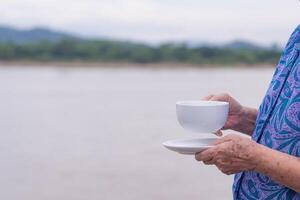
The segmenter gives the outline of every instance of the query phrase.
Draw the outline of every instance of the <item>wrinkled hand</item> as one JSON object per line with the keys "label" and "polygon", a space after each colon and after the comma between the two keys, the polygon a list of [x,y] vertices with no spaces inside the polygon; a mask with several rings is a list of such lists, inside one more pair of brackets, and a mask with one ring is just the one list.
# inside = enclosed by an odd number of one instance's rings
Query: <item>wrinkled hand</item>
{"label": "wrinkled hand", "polygon": [[[229,103],[229,107],[228,118],[226,123],[222,129],[224,130],[227,129],[237,130],[241,129],[239,127],[242,125],[241,120],[243,119],[244,115],[244,107],[238,102],[228,94],[224,93],[216,95],[210,95],[203,98],[203,100],[212,101],[222,101],[227,102]],[[222,135],[221,131],[219,131],[216,133],[215,134],[220,136]]]}
{"label": "wrinkled hand", "polygon": [[[251,108],[245,107],[243,106],[228,94],[224,93],[222,94],[214,95],[210,95],[203,98],[203,100],[212,101],[224,101],[229,103],[229,109],[227,121],[223,128],[222,127],[223,130],[228,129],[230,129],[244,133],[248,135],[252,135],[254,128],[257,115],[257,111],[255,108]],[[223,132],[219,131],[214,134],[221,136]]]}
{"label": "wrinkled hand", "polygon": [[224,137],[224,138],[220,139],[216,142],[215,146],[199,153],[194,156],[197,161],[203,161],[204,164],[209,165],[216,165],[220,171],[228,175],[238,173],[244,171],[250,171],[255,169],[257,165],[255,160],[255,151],[259,145],[252,140],[238,135],[231,134]]}

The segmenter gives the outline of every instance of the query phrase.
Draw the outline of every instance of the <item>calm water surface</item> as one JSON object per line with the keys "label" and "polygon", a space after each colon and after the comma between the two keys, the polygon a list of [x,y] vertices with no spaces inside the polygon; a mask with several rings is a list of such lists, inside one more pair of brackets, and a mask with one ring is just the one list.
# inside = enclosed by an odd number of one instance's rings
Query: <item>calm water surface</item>
{"label": "calm water surface", "polygon": [[195,161],[193,156],[186,156],[174,153],[163,148],[161,143],[169,139],[204,137],[187,133],[176,123],[175,104],[176,100],[197,99],[210,93],[229,92],[245,105],[254,106],[259,105],[273,73],[273,69],[178,69],[174,70],[166,69],[161,70],[149,69],[101,69],[34,67],[0,67],[0,132],[1,136],[0,149],[0,199],[15,200],[148,200],[158,199],[165,200],[231,199],[231,190],[232,176],[223,175],[214,166],[205,166]]}

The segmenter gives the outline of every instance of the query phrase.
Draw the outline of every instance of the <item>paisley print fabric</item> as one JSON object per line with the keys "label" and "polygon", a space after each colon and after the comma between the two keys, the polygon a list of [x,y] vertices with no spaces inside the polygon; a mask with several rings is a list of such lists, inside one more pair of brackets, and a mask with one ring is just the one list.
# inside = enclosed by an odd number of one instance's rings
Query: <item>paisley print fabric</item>
{"label": "paisley print fabric", "polygon": [[[261,144],[273,149],[295,156],[300,157],[300,55],[300,26],[298,26],[291,36],[281,57],[266,94],[260,107],[256,122],[255,129],[252,136],[252,139]],[[249,171],[236,174],[235,177],[233,187],[233,193],[234,199],[245,200],[252,200],[261,199],[268,200],[273,199],[296,200],[300,200],[300,194],[284,186],[277,183],[268,177],[256,172]]]}

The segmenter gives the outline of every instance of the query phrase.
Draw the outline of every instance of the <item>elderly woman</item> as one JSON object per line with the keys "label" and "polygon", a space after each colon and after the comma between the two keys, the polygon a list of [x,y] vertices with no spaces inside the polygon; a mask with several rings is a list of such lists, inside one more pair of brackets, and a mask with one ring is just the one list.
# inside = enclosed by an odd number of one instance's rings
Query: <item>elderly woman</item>
{"label": "elderly woman", "polygon": [[224,174],[235,174],[233,189],[233,193],[234,199],[244,200],[269,199],[300,199],[300,92],[300,27],[299,25],[290,38],[274,74],[268,90],[258,111],[255,109],[242,106],[234,99],[230,96],[226,94],[208,96],[203,99],[210,100],[225,101],[229,102],[229,116],[224,129],[231,129],[251,136],[252,139],[236,135],[228,135],[219,140],[214,147],[195,155],[196,159],[208,165],[216,165]]}

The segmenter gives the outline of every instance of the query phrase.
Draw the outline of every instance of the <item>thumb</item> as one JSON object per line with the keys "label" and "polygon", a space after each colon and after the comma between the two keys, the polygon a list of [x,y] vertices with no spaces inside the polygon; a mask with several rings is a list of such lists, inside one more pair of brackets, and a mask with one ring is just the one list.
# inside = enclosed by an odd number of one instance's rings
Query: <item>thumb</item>
{"label": "thumb", "polygon": [[207,96],[206,96],[202,98],[202,100],[206,100],[207,101],[213,98],[215,96],[212,94]]}
{"label": "thumb", "polygon": [[213,133],[214,134],[217,136],[221,137],[223,134],[221,130],[219,130]]}
{"label": "thumb", "polygon": [[238,137],[238,136],[234,134],[231,134],[227,135],[221,138],[216,140],[214,144],[216,145],[229,142],[233,140],[233,138]]}

